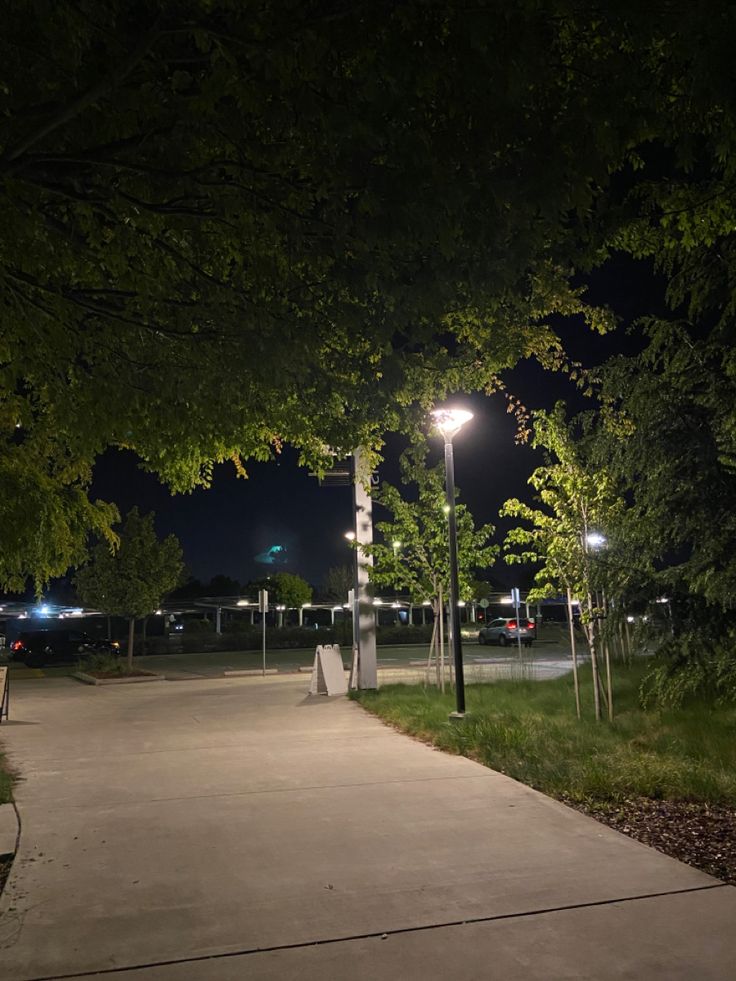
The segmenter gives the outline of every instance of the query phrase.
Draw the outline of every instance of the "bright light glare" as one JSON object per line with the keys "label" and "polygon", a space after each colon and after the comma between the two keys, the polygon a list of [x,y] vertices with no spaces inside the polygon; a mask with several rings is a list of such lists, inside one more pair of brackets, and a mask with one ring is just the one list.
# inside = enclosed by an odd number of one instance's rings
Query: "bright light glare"
{"label": "bright light glare", "polygon": [[445,438],[451,439],[458,433],[462,426],[473,418],[473,413],[459,408],[448,407],[446,408],[439,408],[432,411],[435,427]]}
{"label": "bright light glare", "polygon": [[310,603],[304,603],[303,605],[302,603],[302,608],[310,608],[312,604]]}
{"label": "bright light glare", "polygon": [[39,611],[41,616],[47,616],[49,613],[49,606],[45,604],[40,607],[40,611]]}
{"label": "bright light glare", "polygon": [[603,546],[606,542],[605,536],[597,532],[591,532],[586,537],[587,544],[592,548],[597,548]]}
{"label": "bright light glare", "polygon": [[513,598],[511,597],[502,597],[500,601],[502,603],[500,604],[508,605],[512,605],[513,603]]}
{"label": "bright light glare", "polygon": [[344,533],[344,537],[349,541],[354,541],[356,537],[356,535],[354,531],[348,531]]}
{"label": "bright light glare", "polygon": [[461,600],[457,602],[459,607],[464,607],[466,606],[466,602]]}
{"label": "bright light glare", "polygon": [[236,605],[240,607],[248,606],[249,605],[249,601],[240,599],[242,600],[237,601]]}
{"label": "bright light glare", "polygon": [[376,606],[380,606],[384,603],[381,599],[377,598],[373,600],[373,605]]}
{"label": "bright light glare", "polygon": [[398,540],[394,540],[392,543],[392,546],[394,550],[401,548],[402,544],[402,542]]}

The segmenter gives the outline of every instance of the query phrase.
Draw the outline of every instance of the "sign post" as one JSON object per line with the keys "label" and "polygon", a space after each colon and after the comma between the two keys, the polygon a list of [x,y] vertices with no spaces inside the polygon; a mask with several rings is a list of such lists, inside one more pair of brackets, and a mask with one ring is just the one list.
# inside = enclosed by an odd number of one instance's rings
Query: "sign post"
{"label": "sign post", "polygon": [[262,673],[264,677],[266,673],[266,618],[268,610],[268,591],[264,589],[259,590],[259,610],[261,614],[262,622]]}
{"label": "sign post", "polygon": [[517,629],[518,653],[520,662],[523,661],[521,635],[520,610],[520,592],[519,588],[515,587],[511,589],[511,596],[514,604],[515,610]]}
{"label": "sign post", "polygon": [[2,723],[3,715],[7,720],[9,717],[9,673],[7,665],[0,667],[0,723]]}

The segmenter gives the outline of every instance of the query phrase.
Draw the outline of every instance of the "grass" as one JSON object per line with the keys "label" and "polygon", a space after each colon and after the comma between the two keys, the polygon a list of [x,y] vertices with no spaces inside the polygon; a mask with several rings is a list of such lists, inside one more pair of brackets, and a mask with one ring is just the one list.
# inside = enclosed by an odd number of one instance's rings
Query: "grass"
{"label": "grass", "polygon": [[448,722],[448,713],[454,709],[454,695],[419,686],[397,685],[384,687],[380,691],[353,693],[365,708],[401,730],[445,750],[467,756],[553,796],[579,801],[614,801],[632,797],[736,805],[736,706],[716,706],[697,702],[677,710],[641,709],[638,692],[642,680],[652,663],[616,669],[614,685],[616,718],[613,724],[593,722],[590,671],[581,671],[585,718],[581,723],[575,718],[572,676],[543,681],[502,681],[465,687],[468,717],[459,724]]}
{"label": "grass", "polygon": [[0,804],[9,803],[12,799],[12,786],[13,780],[12,775],[7,765],[7,762],[3,754],[0,751]]}

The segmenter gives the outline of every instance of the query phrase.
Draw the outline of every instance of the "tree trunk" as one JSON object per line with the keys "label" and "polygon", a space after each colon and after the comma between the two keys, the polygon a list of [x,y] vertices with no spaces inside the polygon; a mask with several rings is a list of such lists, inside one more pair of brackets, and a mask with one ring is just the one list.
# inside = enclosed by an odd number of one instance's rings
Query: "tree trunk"
{"label": "tree trunk", "polygon": [[587,600],[589,621],[586,627],[586,631],[591,658],[591,663],[593,684],[595,716],[596,721],[601,721],[600,689],[599,685],[597,655],[596,650],[596,641],[595,622],[593,618],[593,603],[591,594],[588,594]]}
{"label": "tree trunk", "polygon": [[568,587],[567,592],[567,606],[571,648],[571,653],[573,669],[574,686],[576,709],[577,718],[581,720],[581,709],[578,670],[576,646],[576,640],[574,634],[574,623],[572,607],[572,598],[571,591]]}
{"label": "tree trunk", "polygon": [[614,717],[611,661],[609,648],[610,622],[609,620],[610,610],[605,591],[602,591],[602,601],[604,613],[606,617],[606,633],[604,639],[604,652],[606,671],[607,698],[608,718],[609,722],[612,722]]}
{"label": "tree trunk", "polygon": [[428,656],[426,678],[426,683],[429,684],[429,678],[433,655],[435,656],[435,663],[437,687],[439,688],[440,681],[439,676],[439,660],[436,654],[437,626],[437,621],[435,617]]}
{"label": "tree trunk", "polygon": [[128,643],[127,662],[129,668],[132,668],[133,664],[134,647],[135,617],[130,617],[129,620]]}

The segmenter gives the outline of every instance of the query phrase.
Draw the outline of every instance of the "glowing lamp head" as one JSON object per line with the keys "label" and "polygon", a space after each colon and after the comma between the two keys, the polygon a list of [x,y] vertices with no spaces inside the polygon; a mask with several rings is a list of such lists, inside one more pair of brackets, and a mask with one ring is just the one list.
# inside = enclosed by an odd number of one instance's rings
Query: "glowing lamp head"
{"label": "glowing lamp head", "polygon": [[356,536],[355,532],[353,531],[348,531],[344,533],[344,538],[349,541],[351,542],[355,540]]}
{"label": "glowing lamp head", "polygon": [[433,410],[432,415],[436,430],[443,435],[446,440],[450,440],[457,434],[464,424],[474,417],[472,412],[457,408],[441,408]]}
{"label": "glowing lamp head", "polygon": [[586,537],[586,542],[589,547],[594,549],[602,547],[606,542],[605,536],[598,532],[591,532]]}

